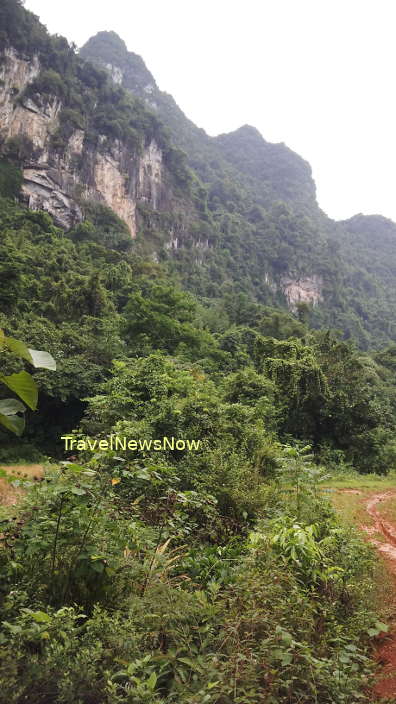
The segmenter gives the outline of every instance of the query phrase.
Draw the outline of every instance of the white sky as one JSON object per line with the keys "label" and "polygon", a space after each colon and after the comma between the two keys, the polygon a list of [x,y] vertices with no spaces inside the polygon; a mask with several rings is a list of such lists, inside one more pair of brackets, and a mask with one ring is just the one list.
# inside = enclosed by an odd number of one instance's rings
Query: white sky
{"label": "white sky", "polygon": [[116,31],[125,41],[129,50],[141,55],[160,88],[170,93],[189,118],[212,135],[233,130],[246,123],[254,125],[268,141],[283,142],[310,162],[316,183],[319,204],[333,219],[347,218],[358,212],[379,213],[396,220],[395,170],[396,166],[396,92],[395,88],[396,48],[395,30],[396,0],[149,0],[26,0],[25,6],[39,16],[50,32],[62,34],[80,46],[92,35],[103,29]]}

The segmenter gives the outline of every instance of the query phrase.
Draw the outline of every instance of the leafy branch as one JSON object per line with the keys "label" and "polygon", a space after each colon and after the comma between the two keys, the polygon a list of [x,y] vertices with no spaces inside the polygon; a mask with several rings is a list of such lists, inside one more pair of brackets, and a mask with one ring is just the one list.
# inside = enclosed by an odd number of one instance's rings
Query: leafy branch
{"label": "leafy branch", "polygon": [[[25,404],[32,410],[36,410],[38,398],[38,390],[37,385],[32,376],[27,371],[23,371],[6,376],[0,374],[0,382],[14,392],[21,400],[13,398],[8,398],[0,400],[0,425],[11,431],[18,436],[21,436],[25,427],[25,417],[17,414],[24,414],[26,410]],[[50,354],[44,351],[35,350],[27,347],[24,343],[11,337],[6,336],[0,328],[0,351],[6,349],[10,351],[14,356],[25,360],[32,364],[35,368],[43,368],[51,370],[56,370],[56,362]]]}

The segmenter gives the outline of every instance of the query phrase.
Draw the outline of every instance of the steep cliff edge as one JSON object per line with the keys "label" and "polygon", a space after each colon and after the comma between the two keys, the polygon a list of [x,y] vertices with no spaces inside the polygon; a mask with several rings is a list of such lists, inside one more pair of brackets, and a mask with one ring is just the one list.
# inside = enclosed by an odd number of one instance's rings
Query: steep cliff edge
{"label": "steep cliff edge", "polygon": [[80,56],[107,70],[115,81],[133,94],[141,98],[171,129],[174,143],[187,152],[190,166],[196,170],[202,180],[209,184],[226,174],[235,180],[240,180],[249,191],[253,192],[256,200],[267,206],[273,201],[279,199],[292,202],[297,206],[316,207],[316,190],[309,164],[285,145],[267,142],[254,127],[246,125],[231,133],[212,138],[187,118],[171,96],[158,88],[156,81],[140,56],[128,50],[125,43],[115,32],[101,31],[91,38],[80,50]]}
{"label": "steep cliff edge", "polygon": [[57,224],[67,229],[83,219],[82,203],[87,200],[100,202],[108,206],[128,225],[132,238],[136,237],[137,227],[136,207],[141,203],[156,211],[169,209],[178,186],[177,179],[188,174],[179,163],[179,173],[174,176],[168,162],[175,161],[176,150],[172,148],[159,120],[139,101],[128,96],[102,72],[79,59],[68,47],[67,57],[58,53],[58,63],[64,64],[62,73],[49,67],[49,56],[43,51],[21,51],[13,47],[11,35],[0,53],[0,146],[3,156],[10,157],[21,166],[23,173],[22,197],[30,208],[48,210]]}
{"label": "steep cliff edge", "polygon": [[[315,305],[322,301],[323,275],[317,268],[320,255],[308,262],[299,257],[294,261],[295,248],[287,247],[288,260],[279,267],[271,265],[270,243],[262,233],[272,219],[259,207],[271,209],[278,200],[288,202],[290,208],[302,211],[317,208],[315,186],[309,164],[283,144],[273,144],[266,141],[254,127],[244,126],[234,132],[214,138],[209,136],[187,118],[171,96],[159,89],[154,78],[140,56],[128,50],[126,44],[114,31],[103,31],[90,38],[80,50],[79,55],[107,71],[114,81],[133,95],[143,100],[164,122],[170,129],[173,142],[186,152],[188,162],[206,188],[209,213],[213,215],[210,224],[212,239],[215,232],[218,246],[233,253],[231,258],[238,260],[248,257],[255,259],[254,249],[261,249],[259,277],[268,299],[284,302],[294,311],[299,301]],[[243,248],[251,252],[235,251],[233,239],[229,237],[228,226],[222,223],[218,215],[219,211],[229,212],[238,229]],[[165,247],[182,259],[183,240],[172,237]],[[311,249],[318,254],[323,244],[321,232],[312,232]],[[203,234],[197,243],[208,242],[208,237]],[[205,259],[210,262],[213,257],[208,253]],[[187,267],[183,258],[184,274]],[[230,267],[235,268],[235,262],[230,262]],[[201,268],[205,264],[201,258]]]}

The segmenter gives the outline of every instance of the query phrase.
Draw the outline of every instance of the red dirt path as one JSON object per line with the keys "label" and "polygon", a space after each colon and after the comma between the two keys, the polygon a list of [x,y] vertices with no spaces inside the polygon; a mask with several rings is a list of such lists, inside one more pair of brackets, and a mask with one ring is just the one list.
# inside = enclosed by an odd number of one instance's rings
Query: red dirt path
{"label": "red dirt path", "polygon": [[[396,496],[395,490],[373,494],[366,502],[366,513],[374,520],[371,526],[362,525],[361,528],[370,535],[369,540],[383,556],[387,567],[394,581],[394,599],[396,605],[396,525],[388,521],[381,516],[377,508],[378,504],[384,501]],[[381,640],[376,652],[376,657],[381,667],[372,691],[377,701],[385,700],[389,702],[396,702],[396,621],[389,623],[390,630]]]}

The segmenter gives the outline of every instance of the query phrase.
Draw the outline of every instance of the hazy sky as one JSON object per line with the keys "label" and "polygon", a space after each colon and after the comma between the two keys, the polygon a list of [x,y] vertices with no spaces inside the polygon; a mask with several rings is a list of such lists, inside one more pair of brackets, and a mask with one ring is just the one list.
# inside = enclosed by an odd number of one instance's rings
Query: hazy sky
{"label": "hazy sky", "polygon": [[142,56],[161,89],[170,93],[189,118],[212,135],[233,130],[246,123],[254,125],[268,141],[285,143],[310,162],[316,183],[319,205],[334,219],[346,218],[358,212],[383,214],[396,220],[395,172],[396,168],[396,93],[395,89],[396,47],[395,32],[396,0],[149,0],[26,0],[26,7],[36,13],[51,32],[61,34],[80,46],[93,34],[104,29],[116,31],[125,41],[129,49]]}

